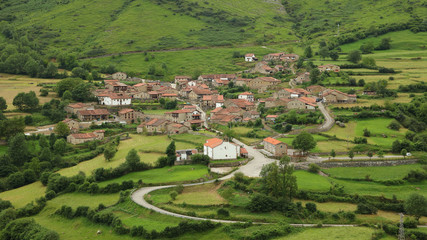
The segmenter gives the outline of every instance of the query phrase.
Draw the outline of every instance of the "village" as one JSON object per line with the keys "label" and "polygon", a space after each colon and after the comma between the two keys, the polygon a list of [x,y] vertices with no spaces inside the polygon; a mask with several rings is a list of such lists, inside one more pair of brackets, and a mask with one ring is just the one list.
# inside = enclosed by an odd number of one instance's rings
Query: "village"
{"label": "village", "polygon": [[[267,126],[275,124],[278,116],[291,110],[296,110],[302,113],[307,112],[319,111],[319,107],[331,103],[356,103],[356,95],[352,95],[318,85],[311,85],[301,89],[295,86],[310,82],[310,74],[306,72],[299,73],[296,78],[291,80],[290,88],[281,87],[282,81],[270,76],[273,73],[284,71],[293,71],[293,65],[300,57],[295,54],[273,53],[267,55],[248,72],[262,74],[254,79],[240,77],[236,74],[218,74],[200,75],[196,80],[189,76],[175,76],[175,82],[165,82],[135,78],[128,78],[126,73],[118,72],[111,75],[109,79],[103,80],[104,86],[91,91],[99,102],[85,103],[72,103],[64,108],[69,117],[62,121],[68,125],[71,134],[67,138],[67,142],[74,145],[104,139],[104,130],[87,131],[91,126],[110,123],[127,124],[138,124],[136,132],[140,134],[153,135],[172,135],[192,132],[202,129],[210,129],[211,125],[245,124],[259,120],[261,116],[260,109],[280,108],[279,113],[266,115],[262,120]],[[227,140],[215,138],[206,141],[203,154],[208,156],[213,160],[233,159],[244,158],[248,156],[245,148]],[[279,158],[285,155],[293,157],[300,156],[298,152],[291,149],[287,144],[275,139],[271,136],[264,139],[261,144],[265,147],[262,151],[266,156]],[[158,103],[162,101],[174,103],[175,109],[158,114],[147,114],[135,107],[135,103]],[[197,149],[177,149],[177,164],[183,161],[189,162],[192,154],[197,153]],[[219,92],[224,88],[240,87],[242,91],[236,94],[236,98],[227,98]],[[44,134],[49,135],[55,127],[40,127],[39,130],[26,134]],[[328,71],[339,72],[340,68],[334,65],[318,66],[320,72]],[[259,60],[253,54],[245,54],[245,61],[250,62]],[[255,95],[260,93],[269,95],[265,98],[256,98]],[[333,126],[333,122],[328,122],[326,131]],[[280,63],[272,68],[268,66]]]}

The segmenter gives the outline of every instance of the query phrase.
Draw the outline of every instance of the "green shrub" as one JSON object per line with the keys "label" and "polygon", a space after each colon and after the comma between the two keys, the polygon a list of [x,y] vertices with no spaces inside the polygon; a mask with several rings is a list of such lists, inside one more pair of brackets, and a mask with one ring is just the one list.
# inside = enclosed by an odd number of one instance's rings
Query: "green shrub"
{"label": "green shrub", "polygon": [[217,215],[223,217],[229,217],[230,215],[229,211],[223,208],[221,208],[217,210]]}
{"label": "green shrub", "polygon": [[357,206],[357,208],[356,213],[363,214],[376,214],[378,210],[376,207],[370,204],[366,203],[359,203]]}
{"label": "green shrub", "polygon": [[307,203],[306,202],[306,206],[305,204],[307,210],[311,212],[315,212],[317,211],[317,207],[315,203],[309,203],[311,202]]}
{"label": "green shrub", "polygon": [[314,173],[318,173],[320,171],[320,167],[316,164],[315,163],[311,163],[310,162],[308,171]]}

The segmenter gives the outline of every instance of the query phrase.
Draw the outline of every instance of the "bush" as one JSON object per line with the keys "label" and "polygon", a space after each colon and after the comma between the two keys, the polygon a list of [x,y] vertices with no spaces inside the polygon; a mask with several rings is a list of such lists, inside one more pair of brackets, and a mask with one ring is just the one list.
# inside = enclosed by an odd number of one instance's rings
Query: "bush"
{"label": "bush", "polygon": [[320,169],[320,168],[317,164],[313,163],[311,163],[310,162],[308,171],[314,173],[318,173]]}
{"label": "bush", "polygon": [[175,200],[178,195],[179,194],[175,191],[173,191],[169,193],[169,197],[170,196],[172,200]]}
{"label": "bush", "polygon": [[55,191],[51,190],[49,191],[45,194],[45,198],[48,200],[50,200],[56,197],[56,195]]}
{"label": "bush", "polygon": [[356,213],[363,214],[376,214],[378,210],[377,208],[370,204],[366,203],[359,203],[357,206],[357,208]]}
{"label": "bush", "polygon": [[312,213],[317,211],[317,207],[315,203],[309,203],[311,202],[307,203],[306,204],[306,209],[311,212],[312,212]]}
{"label": "bush", "polygon": [[418,222],[416,219],[412,218],[408,217],[410,218],[405,218],[404,223],[404,227],[407,228],[417,228]]}
{"label": "bush", "polygon": [[398,131],[399,130],[401,126],[400,123],[395,120],[393,120],[388,126],[388,128],[394,130]]}
{"label": "bush", "polygon": [[269,212],[275,209],[275,204],[276,206],[275,200],[271,197],[264,194],[257,193],[252,197],[250,202],[247,207],[250,211],[255,212]]}
{"label": "bush", "polygon": [[225,217],[229,217],[230,215],[229,211],[223,208],[221,208],[217,210],[217,215],[220,216]]}

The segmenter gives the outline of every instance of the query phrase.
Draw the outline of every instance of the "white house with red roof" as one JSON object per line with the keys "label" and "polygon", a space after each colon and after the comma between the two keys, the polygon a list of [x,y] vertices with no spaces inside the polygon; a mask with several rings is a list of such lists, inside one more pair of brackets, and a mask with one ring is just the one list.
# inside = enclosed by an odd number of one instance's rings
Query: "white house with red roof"
{"label": "white house with red roof", "polygon": [[254,100],[254,94],[250,92],[244,92],[240,94],[239,93],[238,99],[244,99],[248,101],[253,102]]}
{"label": "white house with red roof", "polygon": [[213,139],[208,139],[204,145],[204,155],[205,155],[209,156],[212,160],[233,159],[238,159],[236,158],[240,156],[240,146],[234,143],[224,141],[224,140],[217,138],[211,138]]}
{"label": "white house with red roof", "polygon": [[252,53],[247,53],[249,54],[245,54],[245,61],[248,62],[256,61],[258,59],[254,56],[256,55]]}

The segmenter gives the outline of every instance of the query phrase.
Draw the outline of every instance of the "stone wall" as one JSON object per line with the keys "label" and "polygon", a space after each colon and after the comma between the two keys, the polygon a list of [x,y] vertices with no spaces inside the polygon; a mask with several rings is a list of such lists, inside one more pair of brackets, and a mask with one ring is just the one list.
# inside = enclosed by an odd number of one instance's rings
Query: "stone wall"
{"label": "stone wall", "polygon": [[344,167],[365,167],[386,166],[392,166],[403,165],[414,164],[418,162],[418,160],[416,159],[409,159],[407,160],[390,160],[370,161],[339,161],[327,162],[317,163],[321,168],[325,168]]}

